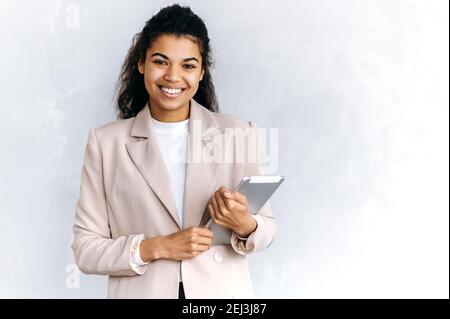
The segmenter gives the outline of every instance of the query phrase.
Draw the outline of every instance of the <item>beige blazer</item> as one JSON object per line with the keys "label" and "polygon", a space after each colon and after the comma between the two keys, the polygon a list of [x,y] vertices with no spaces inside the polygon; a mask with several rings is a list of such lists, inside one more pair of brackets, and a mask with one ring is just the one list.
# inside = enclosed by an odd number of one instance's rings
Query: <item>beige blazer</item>
{"label": "beige blazer", "polygon": [[112,122],[91,131],[89,135],[81,178],[80,196],[77,202],[73,229],[74,237],[72,247],[77,265],[84,274],[108,275],[108,298],[178,298],[178,274],[181,269],[186,298],[254,298],[247,257],[250,253],[267,248],[273,240],[275,233],[272,213],[268,203],[255,217],[258,223],[257,228],[244,243],[233,235],[234,245],[220,245],[212,247],[195,258],[181,261],[157,260],[146,265],[144,274],[139,274],[132,269],[130,256],[133,239],[142,234],[147,238],[171,234],[182,229],[205,224],[209,217],[206,206],[211,195],[221,185],[234,188],[245,175],[260,175],[260,164],[251,161],[225,163],[220,161],[193,161],[194,143],[193,124],[201,123],[201,151],[211,153],[208,143],[218,132],[223,133],[226,128],[240,128],[250,130],[245,148],[251,147],[250,137],[258,131],[253,123],[240,120],[232,116],[211,112],[192,99],[190,113],[188,147],[188,161],[186,171],[184,214],[183,224],[179,219],[170,184],[169,174],[163,161],[153,131],[149,107],[144,107],[136,117]]}

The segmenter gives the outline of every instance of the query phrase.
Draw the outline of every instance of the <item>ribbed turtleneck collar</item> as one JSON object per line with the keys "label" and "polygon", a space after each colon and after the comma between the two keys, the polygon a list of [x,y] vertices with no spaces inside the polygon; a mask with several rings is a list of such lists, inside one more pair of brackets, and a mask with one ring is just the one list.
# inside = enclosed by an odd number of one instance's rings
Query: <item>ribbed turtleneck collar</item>
{"label": "ribbed turtleneck collar", "polygon": [[185,133],[188,129],[189,119],[184,120],[179,122],[161,122],[157,120],[152,117],[152,124],[155,132],[161,134],[181,134]]}

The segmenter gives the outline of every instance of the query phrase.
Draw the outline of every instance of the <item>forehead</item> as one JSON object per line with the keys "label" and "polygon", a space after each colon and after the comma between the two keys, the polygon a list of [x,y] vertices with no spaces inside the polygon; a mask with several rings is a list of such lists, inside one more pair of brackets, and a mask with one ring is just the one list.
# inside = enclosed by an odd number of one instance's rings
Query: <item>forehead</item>
{"label": "forehead", "polygon": [[157,52],[161,53],[174,60],[181,60],[192,57],[195,57],[200,60],[201,58],[200,50],[198,45],[193,39],[184,36],[180,37],[173,35],[161,35],[153,41],[152,45],[148,49],[147,53],[153,54],[153,53]]}

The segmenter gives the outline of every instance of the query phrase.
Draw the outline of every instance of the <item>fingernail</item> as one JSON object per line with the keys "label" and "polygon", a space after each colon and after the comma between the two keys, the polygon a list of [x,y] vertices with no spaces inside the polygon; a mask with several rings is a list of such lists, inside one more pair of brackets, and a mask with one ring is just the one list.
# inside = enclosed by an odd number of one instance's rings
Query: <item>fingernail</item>
{"label": "fingernail", "polygon": [[224,196],[229,197],[231,196],[231,193],[227,192],[224,192]]}

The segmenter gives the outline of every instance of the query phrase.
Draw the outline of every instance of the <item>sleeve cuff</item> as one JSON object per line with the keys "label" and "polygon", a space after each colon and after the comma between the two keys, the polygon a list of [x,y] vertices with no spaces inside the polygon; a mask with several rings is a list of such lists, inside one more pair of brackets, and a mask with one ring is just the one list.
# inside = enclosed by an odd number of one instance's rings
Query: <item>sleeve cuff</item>
{"label": "sleeve cuff", "polygon": [[232,233],[231,240],[231,245],[234,250],[238,253],[242,255],[246,255],[247,254],[253,250],[253,245],[247,241],[255,232],[258,227],[258,219],[254,216],[256,215],[251,215],[256,221],[257,222],[257,226],[255,230],[247,237],[242,237],[238,236],[235,232]]}
{"label": "sleeve cuff", "polygon": [[132,245],[131,243],[130,263],[131,267],[137,274],[141,275],[145,272],[146,268],[145,265],[149,264],[146,262],[142,261],[140,254],[140,245],[142,241],[144,238],[144,233],[133,238]]}
{"label": "sleeve cuff", "polygon": [[248,235],[247,237],[242,237],[236,234],[236,237],[240,240],[246,241],[248,239]]}

